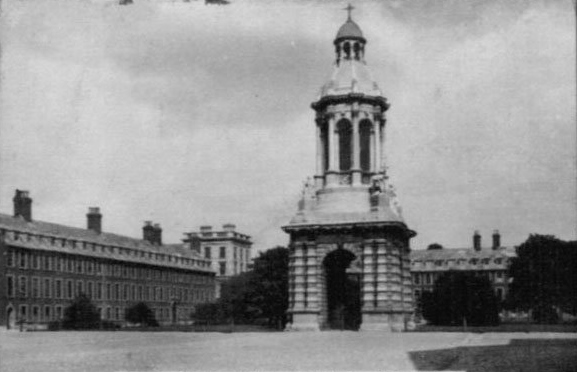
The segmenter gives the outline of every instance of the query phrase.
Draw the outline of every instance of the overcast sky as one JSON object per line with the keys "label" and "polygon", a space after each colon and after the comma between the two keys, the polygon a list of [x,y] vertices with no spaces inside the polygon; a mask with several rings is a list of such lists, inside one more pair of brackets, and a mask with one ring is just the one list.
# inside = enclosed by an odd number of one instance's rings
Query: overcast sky
{"label": "overcast sky", "polygon": [[[229,6],[205,5],[203,1],[137,0],[130,6],[117,6],[117,1],[3,0],[1,38],[0,212],[11,213],[14,188],[30,190],[33,201],[33,218],[83,227],[88,206],[102,208],[104,230],[139,237],[145,219],[162,224],[165,242],[178,242],[183,232],[196,230],[203,224],[235,223],[240,231],[253,236],[256,250],[289,243],[281,228],[295,212],[303,181],[315,171],[314,111],[309,106],[332,71],[334,36],[346,18],[345,1],[270,1],[232,0]],[[487,246],[493,229],[501,230],[503,245],[518,245],[531,233],[553,234],[563,239],[576,239],[576,140],[575,11],[572,1],[400,0],[392,1],[353,1],[353,15],[368,41],[365,59],[389,102],[386,150],[391,181],[396,185],[407,224],[418,233],[411,246],[419,250],[436,241],[447,247],[469,247],[473,231],[479,229]]]}

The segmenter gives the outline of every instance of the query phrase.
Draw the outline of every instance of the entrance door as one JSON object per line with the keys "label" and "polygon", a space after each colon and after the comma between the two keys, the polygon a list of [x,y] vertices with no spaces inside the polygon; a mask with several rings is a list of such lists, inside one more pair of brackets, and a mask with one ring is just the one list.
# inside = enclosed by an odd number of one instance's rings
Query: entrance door
{"label": "entrance door", "polygon": [[14,310],[11,305],[7,309],[6,315],[7,317],[7,321],[6,323],[7,329],[15,329],[16,327],[16,315]]}
{"label": "entrance door", "polygon": [[353,253],[341,248],[340,248],[328,254],[324,261],[324,266],[326,274],[327,295],[328,317],[329,329],[352,330],[359,330],[361,320],[360,303],[360,283],[358,274],[347,274],[347,269],[356,257]]}

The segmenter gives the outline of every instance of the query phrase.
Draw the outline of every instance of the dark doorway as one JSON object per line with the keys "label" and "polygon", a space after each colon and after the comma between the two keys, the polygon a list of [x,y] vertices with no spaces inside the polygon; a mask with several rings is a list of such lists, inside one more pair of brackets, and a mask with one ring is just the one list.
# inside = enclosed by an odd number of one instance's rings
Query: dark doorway
{"label": "dark doorway", "polygon": [[340,248],[328,254],[324,261],[324,265],[326,272],[327,293],[328,321],[330,329],[351,330],[358,330],[361,322],[360,283],[360,275],[355,273],[347,273],[347,269],[356,257],[353,253],[341,248]]}
{"label": "dark doorway", "polygon": [[10,305],[7,309],[7,315],[6,313],[7,319],[7,324],[6,322],[7,329],[14,329],[16,325],[16,321],[15,312],[14,310]]}

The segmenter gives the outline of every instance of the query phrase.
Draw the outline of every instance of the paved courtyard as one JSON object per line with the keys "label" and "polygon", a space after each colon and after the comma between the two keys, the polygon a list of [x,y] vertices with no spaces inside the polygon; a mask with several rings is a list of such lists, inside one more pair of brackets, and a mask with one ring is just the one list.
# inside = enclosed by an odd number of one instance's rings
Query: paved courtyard
{"label": "paved courtyard", "polygon": [[0,336],[0,371],[182,371],[205,370],[296,370],[300,371],[323,370],[410,370],[523,371],[577,371],[577,333],[491,333],[481,334],[459,333],[417,333],[395,334],[343,332],[301,333],[224,333],[98,332],[11,332],[1,331]]}

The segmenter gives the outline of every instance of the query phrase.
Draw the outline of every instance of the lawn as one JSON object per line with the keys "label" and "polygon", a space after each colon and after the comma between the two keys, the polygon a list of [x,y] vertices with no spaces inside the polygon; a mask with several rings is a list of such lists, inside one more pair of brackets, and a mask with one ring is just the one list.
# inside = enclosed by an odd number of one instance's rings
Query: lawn
{"label": "lawn", "polygon": [[342,332],[338,331],[314,333],[296,332],[244,333],[144,332],[11,332],[1,331],[0,336],[0,371],[178,371],[211,370],[309,371],[315,370],[442,370],[493,371],[577,371],[577,333],[418,333]]}

